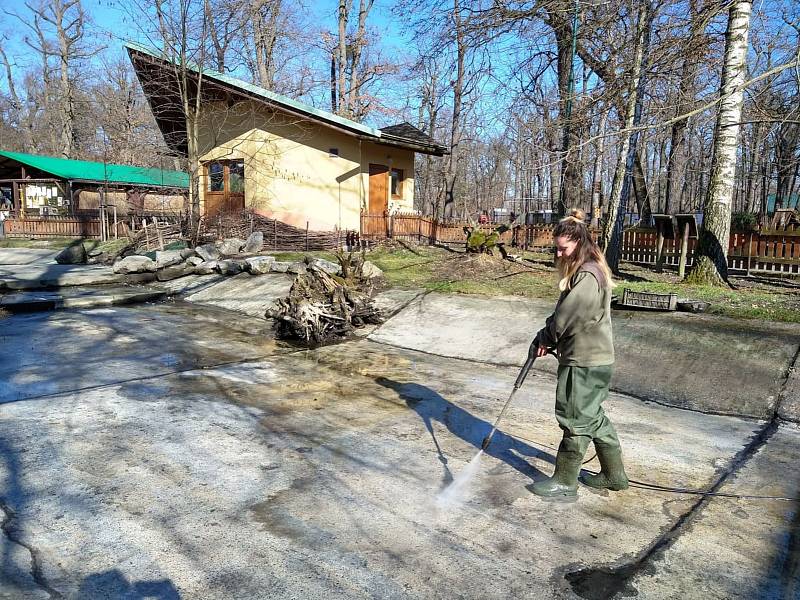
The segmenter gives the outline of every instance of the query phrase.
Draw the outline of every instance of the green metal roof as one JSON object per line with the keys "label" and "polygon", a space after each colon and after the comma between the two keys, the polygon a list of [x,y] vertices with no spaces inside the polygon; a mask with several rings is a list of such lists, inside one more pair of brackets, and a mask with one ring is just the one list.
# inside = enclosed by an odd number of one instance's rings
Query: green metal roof
{"label": "green metal roof", "polygon": [[[317,119],[348,128],[376,138],[382,138],[381,131],[354,121],[314,107],[231,76],[220,73],[203,67],[202,72],[203,77],[218,81],[243,90],[272,102],[317,118]],[[171,59],[155,50],[134,42],[127,42],[123,44],[129,49],[140,52],[166,62],[175,64]],[[187,64],[188,68],[196,72],[200,71],[195,64]]]}
{"label": "green metal roof", "polygon": [[47,156],[4,151],[0,150],[0,156],[14,160],[62,179],[99,182],[105,182],[157,187],[188,188],[189,184],[189,176],[186,172],[106,163],[64,159]]}

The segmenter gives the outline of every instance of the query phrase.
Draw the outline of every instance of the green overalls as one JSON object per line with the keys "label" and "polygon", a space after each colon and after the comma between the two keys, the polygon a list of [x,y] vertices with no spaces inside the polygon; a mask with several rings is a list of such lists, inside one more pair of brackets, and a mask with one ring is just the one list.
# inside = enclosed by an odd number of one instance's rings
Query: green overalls
{"label": "green overalls", "polygon": [[583,478],[585,484],[612,489],[626,489],[627,481],[621,461],[621,448],[615,429],[602,408],[602,403],[608,396],[614,361],[614,355],[611,320],[611,288],[605,284],[603,272],[596,263],[590,262],[583,265],[572,278],[570,288],[562,293],[555,310],[537,335],[540,344],[555,348],[559,362],[555,409],[556,417],[563,434],[556,459],[556,471],[552,479],[534,484],[533,492],[547,496],[575,496],[581,463],[590,442],[594,442],[603,470],[600,475]]}

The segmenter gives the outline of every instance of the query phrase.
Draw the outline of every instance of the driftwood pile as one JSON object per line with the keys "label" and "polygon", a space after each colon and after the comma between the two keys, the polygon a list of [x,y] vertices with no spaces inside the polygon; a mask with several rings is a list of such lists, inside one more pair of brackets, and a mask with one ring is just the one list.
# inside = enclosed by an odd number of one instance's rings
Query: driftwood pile
{"label": "driftwood pile", "polygon": [[297,276],[287,297],[276,301],[274,308],[268,310],[266,316],[273,319],[276,336],[280,339],[291,339],[314,345],[346,336],[365,324],[378,324],[384,321],[380,312],[374,305],[372,297],[372,285],[363,272],[364,261],[362,256],[356,257],[339,252],[337,256],[341,267],[341,276],[331,274],[313,261],[309,262],[307,272]]}

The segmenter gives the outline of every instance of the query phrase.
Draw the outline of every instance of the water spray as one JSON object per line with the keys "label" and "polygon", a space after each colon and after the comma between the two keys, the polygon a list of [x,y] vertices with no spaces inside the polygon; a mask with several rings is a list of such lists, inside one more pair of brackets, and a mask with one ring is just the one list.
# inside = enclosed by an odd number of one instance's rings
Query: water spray
{"label": "water spray", "polygon": [[512,390],[506,402],[494,423],[490,432],[484,439],[481,445],[481,451],[485,451],[488,447],[497,429],[499,424],[511,403],[515,394],[522,385],[534,363],[537,356],[536,354],[539,347],[538,338],[533,341],[530,347],[527,358],[522,368],[517,377]]}
{"label": "water spray", "polygon": [[484,438],[479,451],[466,467],[454,479],[449,486],[437,495],[436,501],[438,506],[443,507],[451,506],[462,501],[471,480],[478,471],[482,454],[489,446],[499,424],[511,403],[517,390],[521,387],[529,372],[536,358],[539,345],[537,338],[530,346],[526,361],[517,377],[512,390],[500,413],[495,421],[489,434]]}

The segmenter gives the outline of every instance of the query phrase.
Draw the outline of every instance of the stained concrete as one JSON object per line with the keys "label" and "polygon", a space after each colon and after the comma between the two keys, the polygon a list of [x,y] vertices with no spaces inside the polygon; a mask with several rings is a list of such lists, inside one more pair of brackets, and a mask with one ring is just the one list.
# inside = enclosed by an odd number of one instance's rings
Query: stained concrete
{"label": "stained concrete", "polygon": [[254,317],[263,318],[267,309],[273,304],[274,300],[287,295],[294,279],[292,275],[280,274],[272,274],[255,276],[248,273],[242,273],[232,277],[228,277],[212,285],[186,295],[186,300],[190,302],[210,305],[237,311]]}
{"label": "stained concrete", "polygon": [[[702,315],[624,311],[613,311],[613,322],[617,362],[612,386],[623,392],[677,406],[711,412],[767,417],[772,414],[800,344],[800,325],[738,320]],[[514,298],[497,299],[431,293],[420,297],[369,337],[375,341],[445,356],[489,361],[498,364],[522,365],[531,340],[553,309],[553,304],[545,301]],[[536,368],[554,372],[557,365],[553,357],[536,362]]]}
{"label": "stained concrete", "polygon": [[217,364],[258,358],[282,350],[275,341],[268,323],[254,324],[227,311],[204,310],[199,315],[193,306],[178,304],[148,306],[145,310],[126,306],[78,311],[51,312],[16,315],[2,320],[0,330],[0,397],[4,401],[18,400],[70,390],[89,388],[113,382],[135,379]]}
{"label": "stained concrete", "polygon": [[[714,499],[691,523],[691,529],[660,557],[657,569],[650,573],[642,573],[633,578],[631,583],[641,596],[650,598],[700,597],[704,598],[777,600],[800,598],[800,501],[763,501],[722,497]],[[797,465],[800,460],[800,429],[794,424],[782,426],[758,452],[719,491],[723,493],[800,498],[800,480],[797,476]],[[664,590],[664,581],[671,581],[672,590]],[[709,555],[715,557],[713,564],[708,562]]]}
{"label": "stained concrete", "polygon": [[[46,586],[67,598],[147,597],[172,598],[579,598],[564,575],[582,568],[628,564],[680,523],[698,502],[696,496],[635,488],[612,494],[581,488],[578,503],[548,503],[528,493],[526,486],[550,473],[559,433],[552,416],[554,377],[535,371],[518,394],[462,506],[440,509],[433,497],[471,460],[511,388],[518,369],[436,356],[362,340],[306,351],[279,346],[232,313],[178,303],[167,305],[10,317],[3,321],[0,377],[15,384],[0,389],[0,474],[3,503],[13,512],[0,543],[7,559],[0,562],[0,597],[34,596]],[[752,458],[740,453],[765,426],[762,421],[679,410],[614,393],[606,407],[621,434],[630,478],[661,485],[708,489],[720,482],[728,493],[797,493],[786,473],[800,438],[797,428],[781,427]],[[786,505],[773,500],[738,500],[735,505],[776,534],[741,535],[750,521],[731,513],[729,500],[712,499],[680,529],[663,557],[655,556],[629,585],[641,597],[724,598],[730,590],[730,558],[771,552],[786,565],[797,564],[798,551]],[[735,581],[763,582],[744,589],[797,589],[797,571],[776,571],[773,561],[757,558],[739,562]],[[37,557],[36,583],[25,575],[20,543]],[[703,572],[703,587],[690,585]]]}
{"label": "stained concrete", "polygon": [[70,308],[89,308],[157,301],[165,297],[166,291],[147,287],[118,286],[84,287],[66,287],[53,291],[46,290],[10,293],[0,296],[0,308],[14,312],[30,312],[40,310],[50,310]]}
{"label": "stained concrete", "polygon": [[54,263],[54,257],[59,252],[51,249],[21,248],[0,248],[0,268],[4,268],[10,265],[25,265],[35,263]]}

